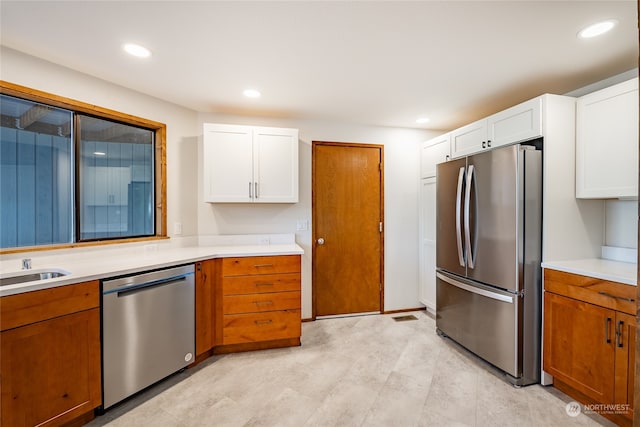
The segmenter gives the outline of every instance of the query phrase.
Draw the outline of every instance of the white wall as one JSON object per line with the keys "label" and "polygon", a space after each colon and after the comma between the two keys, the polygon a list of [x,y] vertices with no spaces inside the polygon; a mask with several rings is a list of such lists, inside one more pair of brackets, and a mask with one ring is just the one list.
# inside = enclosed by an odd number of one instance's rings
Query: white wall
{"label": "white wall", "polygon": [[[310,318],[312,313],[311,287],[312,231],[296,232],[296,221],[307,220],[311,223],[311,141],[356,142],[384,145],[385,211],[385,307],[385,311],[419,307],[418,294],[418,217],[419,147],[421,142],[441,132],[362,126],[316,120],[275,119],[200,113],[200,136],[203,122],[299,128],[300,193],[299,204],[250,205],[242,204],[209,204],[203,202],[201,178],[198,185],[198,227],[200,234],[296,233],[296,242],[306,250],[303,259],[303,318]],[[200,143],[199,154],[202,159],[202,147]],[[202,166],[198,175],[202,176]]]}
{"label": "white wall", "polygon": [[[167,218],[168,232],[171,237],[176,222],[182,223],[184,236],[220,234],[295,233],[297,220],[311,220],[311,144],[312,140],[384,144],[385,163],[385,311],[419,307],[418,294],[418,209],[419,147],[421,141],[435,137],[439,132],[352,125],[311,120],[280,119],[236,116],[226,116],[197,112],[7,48],[1,47],[0,79],[21,85],[167,124]],[[202,155],[202,126],[204,122],[293,127],[300,129],[300,202],[292,205],[233,205],[209,204],[202,201],[202,169],[200,162]],[[303,317],[311,317],[311,230],[296,233],[296,241],[306,250],[303,260]]]}
{"label": "white wall", "polygon": [[193,111],[96,78],[4,47],[0,47],[0,79],[5,81],[69,98],[151,120],[167,124],[166,146],[167,150],[167,215],[169,236],[173,231],[172,225],[176,222],[183,222],[183,236],[197,235],[197,213],[195,212],[197,171],[193,166],[197,151],[197,113]]}
{"label": "white wall", "polygon": [[605,240],[604,245],[611,246],[636,249],[638,245],[637,234],[637,212],[638,205],[637,201],[607,200],[605,203]]}

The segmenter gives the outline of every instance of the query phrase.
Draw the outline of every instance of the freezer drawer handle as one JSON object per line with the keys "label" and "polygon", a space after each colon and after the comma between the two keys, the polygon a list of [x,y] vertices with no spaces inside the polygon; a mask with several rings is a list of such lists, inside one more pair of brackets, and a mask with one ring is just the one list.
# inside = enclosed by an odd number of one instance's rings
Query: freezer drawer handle
{"label": "freezer drawer handle", "polygon": [[465,259],[465,253],[463,248],[461,227],[462,193],[464,179],[465,167],[460,167],[457,185],[456,200],[456,215],[455,219],[456,227],[456,234],[457,248],[460,266],[464,267],[466,266]]}
{"label": "freezer drawer handle", "polygon": [[466,291],[500,301],[509,303],[513,304],[513,297],[508,296],[493,292],[466,284],[445,276],[440,273],[436,273],[436,277],[450,284]]}

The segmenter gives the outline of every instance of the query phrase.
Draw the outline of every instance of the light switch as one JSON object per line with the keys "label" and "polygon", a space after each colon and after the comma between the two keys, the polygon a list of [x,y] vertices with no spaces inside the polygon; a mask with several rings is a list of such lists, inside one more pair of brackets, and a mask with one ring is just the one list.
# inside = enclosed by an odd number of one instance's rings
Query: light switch
{"label": "light switch", "polygon": [[175,222],[174,225],[174,235],[181,235],[182,233],[182,223],[180,222]]}
{"label": "light switch", "polygon": [[298,220],[296,226],[296,230],[299,231],[307,231],[309,227],[308,223],[309,224],[308,220],[304,219],[306,220]]}

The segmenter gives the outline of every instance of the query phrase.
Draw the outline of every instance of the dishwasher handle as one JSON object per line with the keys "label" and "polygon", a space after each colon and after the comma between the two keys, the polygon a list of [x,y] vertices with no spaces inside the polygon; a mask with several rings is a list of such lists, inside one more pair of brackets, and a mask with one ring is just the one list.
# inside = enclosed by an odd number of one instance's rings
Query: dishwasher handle
{"label": "dishwasher handle", "polygon": [[188,273],[188,274],[170,277],[147,282],[138,284],[133,284],[125,286],[120,287],[103,292],[103,295],[117,293],[117,297],[124,297],[138,292],[143,291],[149,290],[149,288],[154,288],[171,284],[179,282],[186,280],[188,276],[193,275],[193,273]]}

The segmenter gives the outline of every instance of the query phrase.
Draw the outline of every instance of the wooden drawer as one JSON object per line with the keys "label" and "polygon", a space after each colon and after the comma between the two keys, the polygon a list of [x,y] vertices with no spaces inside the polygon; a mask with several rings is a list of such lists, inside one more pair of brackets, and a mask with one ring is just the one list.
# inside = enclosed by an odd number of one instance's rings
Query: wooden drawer
{"label": "wooden drawer", "polygon": [[267,256],[241,257],[223,258],[222,263],[222,276],[226,277],[231,276],[254,275],[286,273],[299,273],[301,269],[300,261],[301,259],[300,255],[286,255],[284,256]]}
{"label": "wooden drawer", "polygon": [[629,314],[635,316],[636,312],[636,287],[620,283],[549,269],[544,269],[544,290],[571,298]]}
{"label": "wooden drawer", "polygon": [[2,331],[69,314],[93,308],[99,307],[100,300],[99,281],[92,281],[77,284],[67,285],[2,297],[0,301],[0,327]]}
{"label": "wooden drawer", "polygon": [[292,291],[296,291],[300,290],[301,280],[299,273],[285,273],[283,274],[251,275],[252,276],[236,276],[223,279],[223,295],[234,295],[270,292]]}
{"label": "wooden drawer", "polygon": [[223,345],[257,342],[291,338],[298,338],[301,334],[301,323],[300,310],[288,310],[286,311],[277,311],[261,313],[226,315],[223,316]]}
{"label": "wooden drawer", "polygon": [[254,294],[226,296],[223,301],[223,312],[226,314],[234,314],[260,312],[293,309],[300,309],[301,305],[300,298],[300,291],[291,291],[287,292]]}

